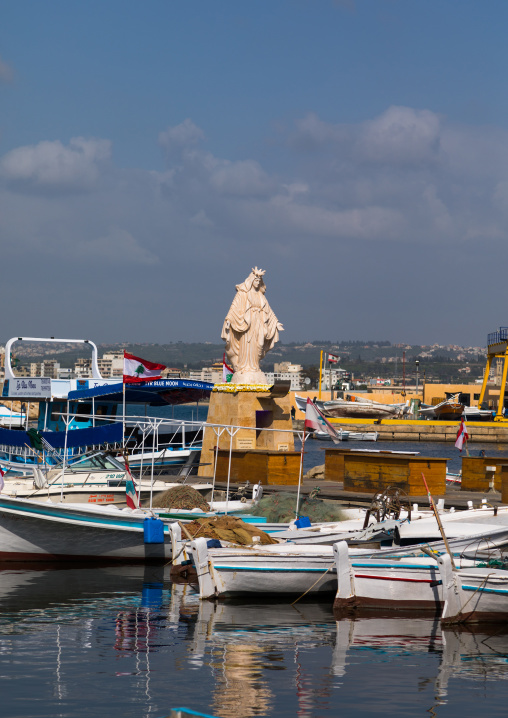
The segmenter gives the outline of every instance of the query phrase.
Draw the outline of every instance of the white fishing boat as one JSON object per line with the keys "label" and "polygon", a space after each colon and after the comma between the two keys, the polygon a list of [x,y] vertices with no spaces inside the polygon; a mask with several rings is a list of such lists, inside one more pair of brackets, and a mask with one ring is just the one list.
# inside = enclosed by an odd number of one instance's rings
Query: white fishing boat
{"label": "white fishing boat", "polygon": [[508,618],[508,570],[489,567],[462,568],[454,571],[450,556],[446,554],[437,559],[440,575],[440,581],[442,588],[442,599],[444,603],[441,618],[442,624],[457,624],[464,623],[505,622]]}
{"label": "white fishing boat", "polygon": [[[458,538],[478,534],[488,535],[495,529],[508,529],[508,507],[504,506],[497,507],[489,506],[485,500],[481,508],[458,511],[440,509],[439,515],[448,538]],[[437,522],[430,512],[425,516],[421,516],[417,520],[404,522],[398,527],[400,544],[407,545],[428,541],[438,540],[441,536]]]}
{"label": "white fishing boat", "polygon": [[[378,432],[356,432],[339,429],[335,429],[340,441],[377,441],[378,437]],[[325,441],[331,441],[332,439],[329,433],[319,430],[310,433],[308,438]]]}
{"label": "white fishing boat", "polygon": [[[351,555],[346,542],[338,542],[334,547],[337,577],[337,592],[333,608],[340,610],[366,607],[373,609],[440,611],[443,607],[442,619],[451,622],[505,619],[508,615],[508,571],[490,567],[484,562],[479,562],[473,558],[454,557],[455,567],[452,571],[451,558],[447,553],[425,557],[400,558],[394,561],[389,559],[364,559]],[[488,539],[483,543],[488,546]]]}
{"label": "white fishing boat", "polygon": [[420,404],[419,413],[423,418],[440,420],[455,421],[459,421],[465,409],[465,405],[458,401],[459,394],[455,394],[435,405]]}
{"label": "white fishing boat", "polygon": [[[381,541],[383,547],[396,546],[414,546],[421,543],[438,541],[442,538],[432,510],[419,508],[418,504],[414,504],[410,513],[408,508],[401,508],[400,513],[381,515],[378,522],[376,511],[371,510],[367,518],[365,509],[344,509],[344,521],[318,523],[296,530],[292,527],[278,533],[278,537],[300,544],[321,544],[332,545],[341,540],[358,543],[362,542]],[[444,510],[444,501],[439,501],[438,505],[441,520],[446,529],[446,533],[449,538],[457,539],[482,536],[501,535],[508,531],[508,507],[500,507],[494,508],[484,503],[481,508],[458,511],[452,508]]]}
{"label": "white fishing boat", "polygon": [[[333,418],[369,418],[373,419],[392,418],[396,418],[404,415],[408,410],[409,406],[408,402],[403,403],[387,404],[373,401],[363,397],[357,397],[349,394],[347,399],[338,399],[322,402],[314,399],[315,404],[325,416]],[[305,413],[306,410],[307,399],[299,396],[295,394],[295,401],[299,409]]]}
{"label": "white fishing boat", "polygon": [[197,574],[199,585],[199,594],[201,598],[224,597],[234,595],[268,594],[321,593],[333,593],[336,589],[336,580],[330,547],[300,547],[289,544],[247,548],[208,548],[206,538],[198,538],[191,542],[190,549]]}
{"label": "white fishing boat", "polygon": [[[300,595],[305,592],[328,593],[334,586],[332,579],[336,569],[335,546],[287,543],[237,548],[227,547],[208,548],[207,539],[197,538],[186,546],[189,561],[192,557],[198,576],[200,596],[204,598],[238,595],[281,593]],[[464,561],[484,561],[494,554],[498,556],[508,548],[508,529],[493,529],[487,537],[480,534],[449,540],[450,549]],[[398,567],[403,559],[410,561],[416,556],[423,565],[431,565],[436,572],[435,565],[424,556],[421,546],[384,548],[363,547],[359,544],[349,549],[350,554],[360,561],[374,559],[393,561]],[[426,544],[439,555],[446,550],[443,541]]]}
{"label": "white fishing boat", "polygon": [[114,506],[52,503],[8,497],[0,494],[0,561],[97,560],[101,559],[146,561],[167,560],[171,555],[171,545],[168,525],[158,519],[148,510],[120,509]]}
{"label": "white fishing boat", "polygon": [[467,421],[491,421],[494,419],[495,411],[490,409],[481,409],[477,407],[471,407],[465,406],[462,415]]}

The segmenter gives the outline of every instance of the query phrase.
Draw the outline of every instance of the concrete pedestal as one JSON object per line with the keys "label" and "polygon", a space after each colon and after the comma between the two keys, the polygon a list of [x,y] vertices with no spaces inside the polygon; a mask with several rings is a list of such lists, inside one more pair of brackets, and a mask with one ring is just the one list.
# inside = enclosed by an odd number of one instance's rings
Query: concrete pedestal
{"label": "concrete pedestal", "polygon": [[294,451],[291,414],[291,395],[273,397],[268,387],[266,391],[242,389],[241,385],[236,386],[237,391],[230,391],[234,388],[230,384],[228,389],[215,388],[211,395],[207,423],[218,424],[234,427],[241,426],[232,439],[228,432],[224,430],[219,439],[216,432],[221,430],[207,427],[204,433],[200,466],[198,476],[212,476],[214,464],[214,447],[228,451],[232,440],[232,449],[245,451],[254,450],[262,450],[288,452]]}

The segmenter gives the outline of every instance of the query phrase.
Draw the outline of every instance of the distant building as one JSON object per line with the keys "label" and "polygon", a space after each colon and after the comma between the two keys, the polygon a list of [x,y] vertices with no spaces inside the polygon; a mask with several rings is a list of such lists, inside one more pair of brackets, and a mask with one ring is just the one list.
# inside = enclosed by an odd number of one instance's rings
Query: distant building
{"label": "distant building", "polygon": [[293,373],[298,373],[303,371],[302,365],[296,364],[292,364],[289,362],[274,363],[274,373],[285,373],[289,372]]}
{"label": "distant building", "polygon": [[25,368],[28,373],[24,374],[20,374],[21,367],[16,367],[16,373],[18,376],[45,377],[56,379],[59,377],[60,365],[56,360],[46,360],[40,363],[30,363],[29,367]]}
{"label": "distant building", "polygon": [[86,378],[91,376],[92,372],[92,359],[87,359],[81,358],[76,361],[74,368],[74,373],[77,378]]}
{"label": "distant building", "polygon": [[[339,368],[332,368],[331,371],[331,381],[334,388],[338,382],[341,382],[345,379],[349,379],[351,375],[347,370]],[[328,368],[322,372],[321,383],[322,390],[330,390],[330,371]]]}
{"label": "distant building", "polygon": [[[99,361],[99,369],[103,377],[123,377],[123,368],[124,356],[123,352],[111,352],[109,353],[105,353]],[[104,373],[101,368],[101,362],[104,362]]]}
{"label": "distant building", "polygon": [[288,372],[265,372],[268,384],[273,384],[279,381],[290,381],[290,391],[301,391],[303,388],[303,378],[301,372],[286,371]]}
{"label": "distant building", "polygon": [[188,373],[190,379],[196,381],[200,381],[207,382],[215,384],[218,383],[222,383],[222,363],[217,363],[210,367],[205,367],[200,370],[190,370]]}
{"label": "distant building", "polygon": [[162,377],[165,378],[172,379],[176,379],[181,378],[182,374],[182,370],[181,370],[177,368],[165,367],[167,368],[162,371]]}

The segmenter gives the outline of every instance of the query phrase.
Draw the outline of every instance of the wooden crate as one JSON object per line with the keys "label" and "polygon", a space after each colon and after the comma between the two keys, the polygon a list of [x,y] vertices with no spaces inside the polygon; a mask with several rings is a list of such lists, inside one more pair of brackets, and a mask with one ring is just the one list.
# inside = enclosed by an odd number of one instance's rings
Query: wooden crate
{"label": "wooden crate", "polygon": [[350,453],[350,449],[329,448],[325,450],[325,473],[324,478],[328,481],[334,481],[342,483],[344,480],[344,455]]}
{"label": "wooden crate", "polygon": [[[300,466],[300,452],[293,451],[253,450],[242,450],[234,449],[231,453],[231,468],[230,479],[231,483],[243,483],[248,480],[251,484],[258,483],[276,485],[298,485]],[[219,449],[217,459],[216,481],[226,482],[228,477],[229,455],[229,450]]]}
{"label": "wooden crate", "polygon": [[344,453],[344,490],[359,493],[375,493],[383,490],[390,486],[395,486],[411,496],[421,496],[427,494],[422,477],[424,473],[431,494],[444,495],[446,488],[446,468],[447,460],[442,458],[414,456],[410,455],[370,454],[359,452]]}
{"label": "wooden crate", "polygon": [[497,470],[500,471],[501,493],[501,502],[504,506],[508,504],[508,464],[504,464]]}
{"label": "wooden crate", "polygon": [[486,466],[496,466],[497,469],[494,475],[494,489],[501,492],[501,466],[508,463],[508,457],[490,457],[486,456],[482,457],[470,457],[464,456],[462,459],[462,475],[461,490],[465,491],[486,492],[489,490],[490,477],[487,473]]}

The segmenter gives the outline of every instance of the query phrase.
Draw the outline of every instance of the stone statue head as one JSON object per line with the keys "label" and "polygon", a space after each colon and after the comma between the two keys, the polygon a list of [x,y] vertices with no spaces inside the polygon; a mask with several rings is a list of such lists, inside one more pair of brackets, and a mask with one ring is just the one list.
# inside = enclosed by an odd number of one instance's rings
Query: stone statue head
{"label": "stone statue head", "polygon": [[266,286],[264,282],[263,276],[267,270],[258,269],[257,266],[254,268],[252,268],[251,272],[244,282],[241,284],[236,286],[237,291],[243,291],[248,292],[253,288],[265,294]]}

